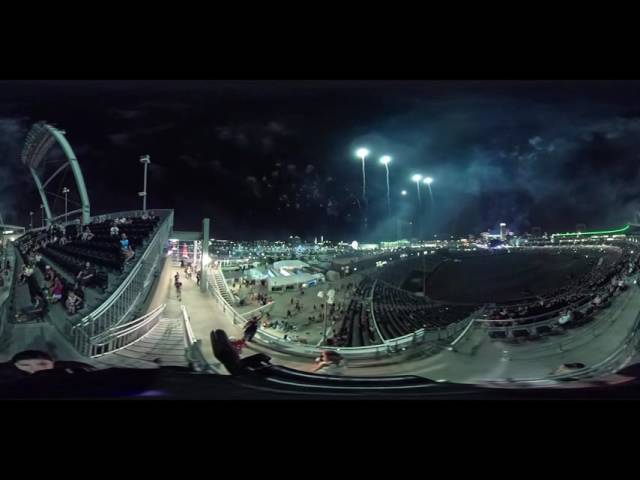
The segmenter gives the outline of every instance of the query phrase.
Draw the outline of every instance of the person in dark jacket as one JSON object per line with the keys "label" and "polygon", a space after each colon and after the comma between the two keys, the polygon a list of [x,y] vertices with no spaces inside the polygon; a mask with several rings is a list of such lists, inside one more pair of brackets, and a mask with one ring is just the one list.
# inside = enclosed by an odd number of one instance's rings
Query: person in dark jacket
{"label": "person in dark jacket", "polygon": [[255,335],[257,331],[259,326],[258,319],[254,316],[247,324],[244,330],[244,340],[248,342],[252,340]]}

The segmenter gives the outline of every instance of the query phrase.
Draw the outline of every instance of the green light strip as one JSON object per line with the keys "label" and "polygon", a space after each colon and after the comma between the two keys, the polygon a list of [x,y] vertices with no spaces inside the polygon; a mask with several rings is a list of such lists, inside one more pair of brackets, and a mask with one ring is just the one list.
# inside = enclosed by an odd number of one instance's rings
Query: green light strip
{"label": "green light strip", "polygon": [[552,236],[564,237],[565,236],[593,235],[599,235],[610,234],[621,233],[627,231],[630,227],[629,223],[622,228],[614,230],[592,231],[588,232],[574,233],[563,233],[553,234]]}

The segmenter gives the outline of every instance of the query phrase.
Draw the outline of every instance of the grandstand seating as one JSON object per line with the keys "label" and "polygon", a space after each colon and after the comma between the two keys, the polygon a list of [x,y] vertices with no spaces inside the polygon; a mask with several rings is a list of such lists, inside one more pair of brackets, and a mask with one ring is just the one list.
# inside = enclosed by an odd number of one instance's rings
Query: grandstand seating
{"label": "grandstand seating", "polygon": [[377,280],[373,294],[374,301],[373,305],[375,318],[382,335],[387,339],[403,336],[424,328],[428,330],[435,330],[441,328],[445,328],[450,324],[463,319],[477,308],[473,306],[465,306],[449,305],[432,301]]}
{"label": "grandstand seating", "polygon": [[[51,306],[50,314],[67,315],[64,305],[68,294],[73,288],[77,275],[84,267],[87,261],[97,267],[96,274],[86,287],[81,313],[76,313],[73,317],[79,318],[85,313],[98,306],[103,299],[103,295],[110,287],[115,289],[118,280],[122,279],[122,273],[127,269],[120,249],[119,238],[111,237],[110,231],[112,220],[88,225],[95,237],[87,241],[79,239],[72,240],[65,244],[50,242],[53,234],[51,229],[27,233],[15,242],[24,264],[30,263],[30,255],[37,251],[43,256],[39,262],[32,262],[37,267],[27,284],[31,299],[45,288],[44,275],[47,265],[51,266],[61,279],[64,289],[62,300]],[[132,249],[143,247],[145,242],[157,227],[158,219],[146,220],[134,218],[131,223],[118,225],[120,233],[126,233]],[[68,225],[64,229],[66,237],[72,239],[78,235],[78,225]],[[26,299],[14,307],[26,306]],[[91,293],[96,287],[100,287],[100,292]],[[41,246],[41,241],[50,241],[45,246]],[[116,281],[109,283],[109,277]],[[109,276],[108,271],[114,274]]]}
{"label": "grandstand seating", "polygon": [[356,347],[369,345],[379,343],[372,321],[369,315],[367,299],[369,298],[373,281],[368,278],[363,278],[355,288],[348,305],[341,320],[336,327],[336,345],[341,346]]}

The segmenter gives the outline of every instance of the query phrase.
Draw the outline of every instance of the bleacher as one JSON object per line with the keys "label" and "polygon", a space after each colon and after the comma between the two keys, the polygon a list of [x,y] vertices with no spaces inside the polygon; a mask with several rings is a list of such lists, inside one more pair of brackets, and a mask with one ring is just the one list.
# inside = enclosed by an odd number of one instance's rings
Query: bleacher
{"label": "bleacher", "polygon": [[345,312],[341,319],[336,326],[336,337],[335,339],[337,346],[354,347],[367,346],[381,342],[378,338],[369,313],[367,299],[369,298],[373,282],[370,278],[363,278],[355,288]]}
{"label": "bleacher", "polygon": [[[39,262],[31,261],[35,268],[24,289],[16,289],[15,311],[27,306],[36,294],[49,287],[45,280],[46,266],[50,266],[62,281],[64,291],[62,299],[50,306],[49,315],[64,315],[73,321],[78,320],[100,305],[117,287],[126,275],[158,225],[158,219],[148,219],[132,218],[128,224],[119,224],[119,237],[111,237],[110,232],[112,220],[93,223],[88,226],[95,237],[85,241],[78,238],[78,225],[69,225],[64,228],[65,235],[70,241],[62,246],[58,243],[48,243],[43,247],[39,246],[42,241],[51,239],[52,233],[48,230],[27,233],[15,242],[21,257],[21,263],[25,264],[29,263],[29,256],[37,251],[43,256]],[[64,306],[68,293],[73,289],[78,274],[85,266],[88,261],[96,268],[96,274],[82,290],[83,304],[74,316],[69,314]],[[122,232],[126,234],[134,254],[133,261],[126,263],[120,249],[120,236]]]}
{"label": "bleacher", "polygon": [[470,306],[448,305],[428,300],[378,280],[374,288],[373,297],[373,306],[376,322],[383,336],[387,339],[395,338],[409,334],[421,329],[434,330],[445,328],[450,324],[463,319],[472,313],[476,307]]}

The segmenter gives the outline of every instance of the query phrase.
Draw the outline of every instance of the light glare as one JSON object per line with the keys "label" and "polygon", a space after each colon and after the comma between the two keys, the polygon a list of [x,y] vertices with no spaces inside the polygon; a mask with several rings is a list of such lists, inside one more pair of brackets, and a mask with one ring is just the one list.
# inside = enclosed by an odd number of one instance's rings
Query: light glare
{"label": "light glare", "polygon": [[370,152],[369,151],[368,149],[364,148],[360,148],[356,151],[356,155],[360,158],[362,158],[368,156]]}

